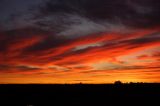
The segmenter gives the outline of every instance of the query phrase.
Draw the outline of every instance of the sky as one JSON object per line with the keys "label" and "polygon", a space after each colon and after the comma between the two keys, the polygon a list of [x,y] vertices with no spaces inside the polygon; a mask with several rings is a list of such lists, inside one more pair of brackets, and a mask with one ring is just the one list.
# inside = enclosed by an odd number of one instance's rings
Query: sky
{"label": "sky", "polygon": [[160,0],[0,0],[0,83],[62,83],[60,84],[69,83],[112,83],[115,81],[119,80],[123,82],[160,82]]}

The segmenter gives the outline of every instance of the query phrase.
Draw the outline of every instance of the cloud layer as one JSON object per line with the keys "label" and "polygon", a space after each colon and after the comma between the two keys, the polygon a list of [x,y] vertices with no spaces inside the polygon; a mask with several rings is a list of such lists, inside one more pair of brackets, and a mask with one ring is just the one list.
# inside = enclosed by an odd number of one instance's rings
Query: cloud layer
{"label": "cloud layer", "polygon": [[[45,83],[58,83],[82,81],[90,81],[93,83],[101,83],[105,80],[107,82],[113,81],[118,79],[125,81],[140,81],[159,82],[158,74],[160,76],[160,61],[159,57],[160,43],[160,4],[159,0],[141,0],[143,1],[135,0],[120,0],[116,1],[110,0],[66,0],[48,0],[34,3],[29,0],[27,5],[24,9],[19,5],[20,1],[19,0],[15,0],[15,4],[9,7],[7,3],[2,1],[2,4],[7,6],[1,7],[3,11],[1,15],[6,18],[0,18],[0,74],[1,83],[5,82],[12,83],[24,83],[31,82],[31,80],[36,83],[42,82]],[[8,12],[7,7],[9,10],[14,7],[22,10],[20,15],[18,10]],[[21,81],[13,78],[14,77],[21,79],[26,75],[24,82]],[[9,81],[11,77],[14,81]],[[39,78],[42,77],[43,81]],[[4,24],[5,21],[8,24]]]}

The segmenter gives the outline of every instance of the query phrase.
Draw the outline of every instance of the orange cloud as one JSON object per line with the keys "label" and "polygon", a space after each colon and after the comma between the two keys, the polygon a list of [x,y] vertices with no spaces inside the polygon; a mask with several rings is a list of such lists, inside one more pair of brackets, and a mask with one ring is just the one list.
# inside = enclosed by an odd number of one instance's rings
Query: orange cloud
{"label": "orange cloud", "polygon": [[[90,35],[76,38],[72,39],[56,39],[56,36],[50,37],[47,35],[42,34],[36,35],[26,35],[22,37],[18,37],[18,39],[13,39],[13,41],[4,44],[7,48],[3,50],[0,54],[1,58],[0,63],[0,73],[7,73],[11,75],[15,73],[20,74],[29,74],[33,76],[40,76],[44,75],[45,77],[43,82],[47,82],[50,76],[54,76],[57,80],[62,76],[66,80],[71,82],[77,81],[76,77],[85,76],[85,78],[79,80],[87,80],[95,82],[99,82],[100,78],[105,79],[104,76],[109,79],[115,80],[119,78],[123,79],[126,81],[133,80],[134,78],[141,79],[141,81],[148,81],[146,80],[142,80],[148,77],[145,72],[140,72],[147,69],[153,71],[153,76],[148,76],[153,78],[155,74],[155,70],[159,70],[158,63],[147,63],[148,65],[153,64],[155,65],[153,67],[149,67],[143,66],[147,64],[139,63],[136,67],[133,62],[133,64],[129,64],[124,61],[119,60],[117,57],[121,57],[131,55],[140,51],[151,48],[160,46],[159,37],[156,33],[159,33],[157,29],[152,30],[143,30],[135,32],[123,34],[115,33],[104,33],[97,35]],[[151,58],[154,60],[158,59],[159,54],[157,53],[150,57],[146,56],[139,56],[138,59]],[[97,62],[108,62],[109,66],[106,65],[107,70],[99,70],[104,67],[97,64]],[[96,71],[92,64],[96,64],[100,68]],[[90,74],[93,73],[99,78],[92,77]],[[134,75],[134,73],[140,73],[139,78]],[[124,74],[123,78],[119,77],[119,73]],[[131,71],[136,70],[137,71],[133,72],[126,74]],[[1,40],[7,39],[3,36]],[[127,80],[127,75],[130,76]],[[64,41],[65,43],[61,42],[60,40]],[[34,80],[38,82],[38,79]],[[105,76],[106,72],[108,74]],[[71,74],[67,77],[65,76]]]}

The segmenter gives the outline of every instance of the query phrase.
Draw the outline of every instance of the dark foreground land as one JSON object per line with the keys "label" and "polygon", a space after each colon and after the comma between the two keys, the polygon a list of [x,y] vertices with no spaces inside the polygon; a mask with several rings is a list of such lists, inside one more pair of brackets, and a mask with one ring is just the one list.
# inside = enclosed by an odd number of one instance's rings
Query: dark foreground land
{"label": "dark foreground land", "polygon": [[139,84],[101,84],[95,85],[91,84],[87,84],[59,85],[55,85],[47,84],[43,85],[37,84],[29,84],[25,85],[11,84],[13,85],[8,84],[4,84],[0,85],[0,106],[147,106],[145,105],[154,106],[160,106],[160,84],[146,84],[143,83]]}

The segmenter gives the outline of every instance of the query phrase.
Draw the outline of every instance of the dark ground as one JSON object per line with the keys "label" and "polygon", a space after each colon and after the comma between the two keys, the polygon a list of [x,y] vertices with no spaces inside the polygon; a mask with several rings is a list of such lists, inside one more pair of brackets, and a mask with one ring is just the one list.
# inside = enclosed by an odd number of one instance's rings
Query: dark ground
{"label": "dark ground", "polygon": [[91,84],[84,84],[62,85],[58,85],[44,84],[46,85],[34,84],[21,85],[15,84],[4,84],[0,85],[0,106],[147,106],[145,105],[154,106],[160,106],[160,84],[147,84],[143,83],[137,84],[139,83],[135,84],[99,84],[95,85]]}

